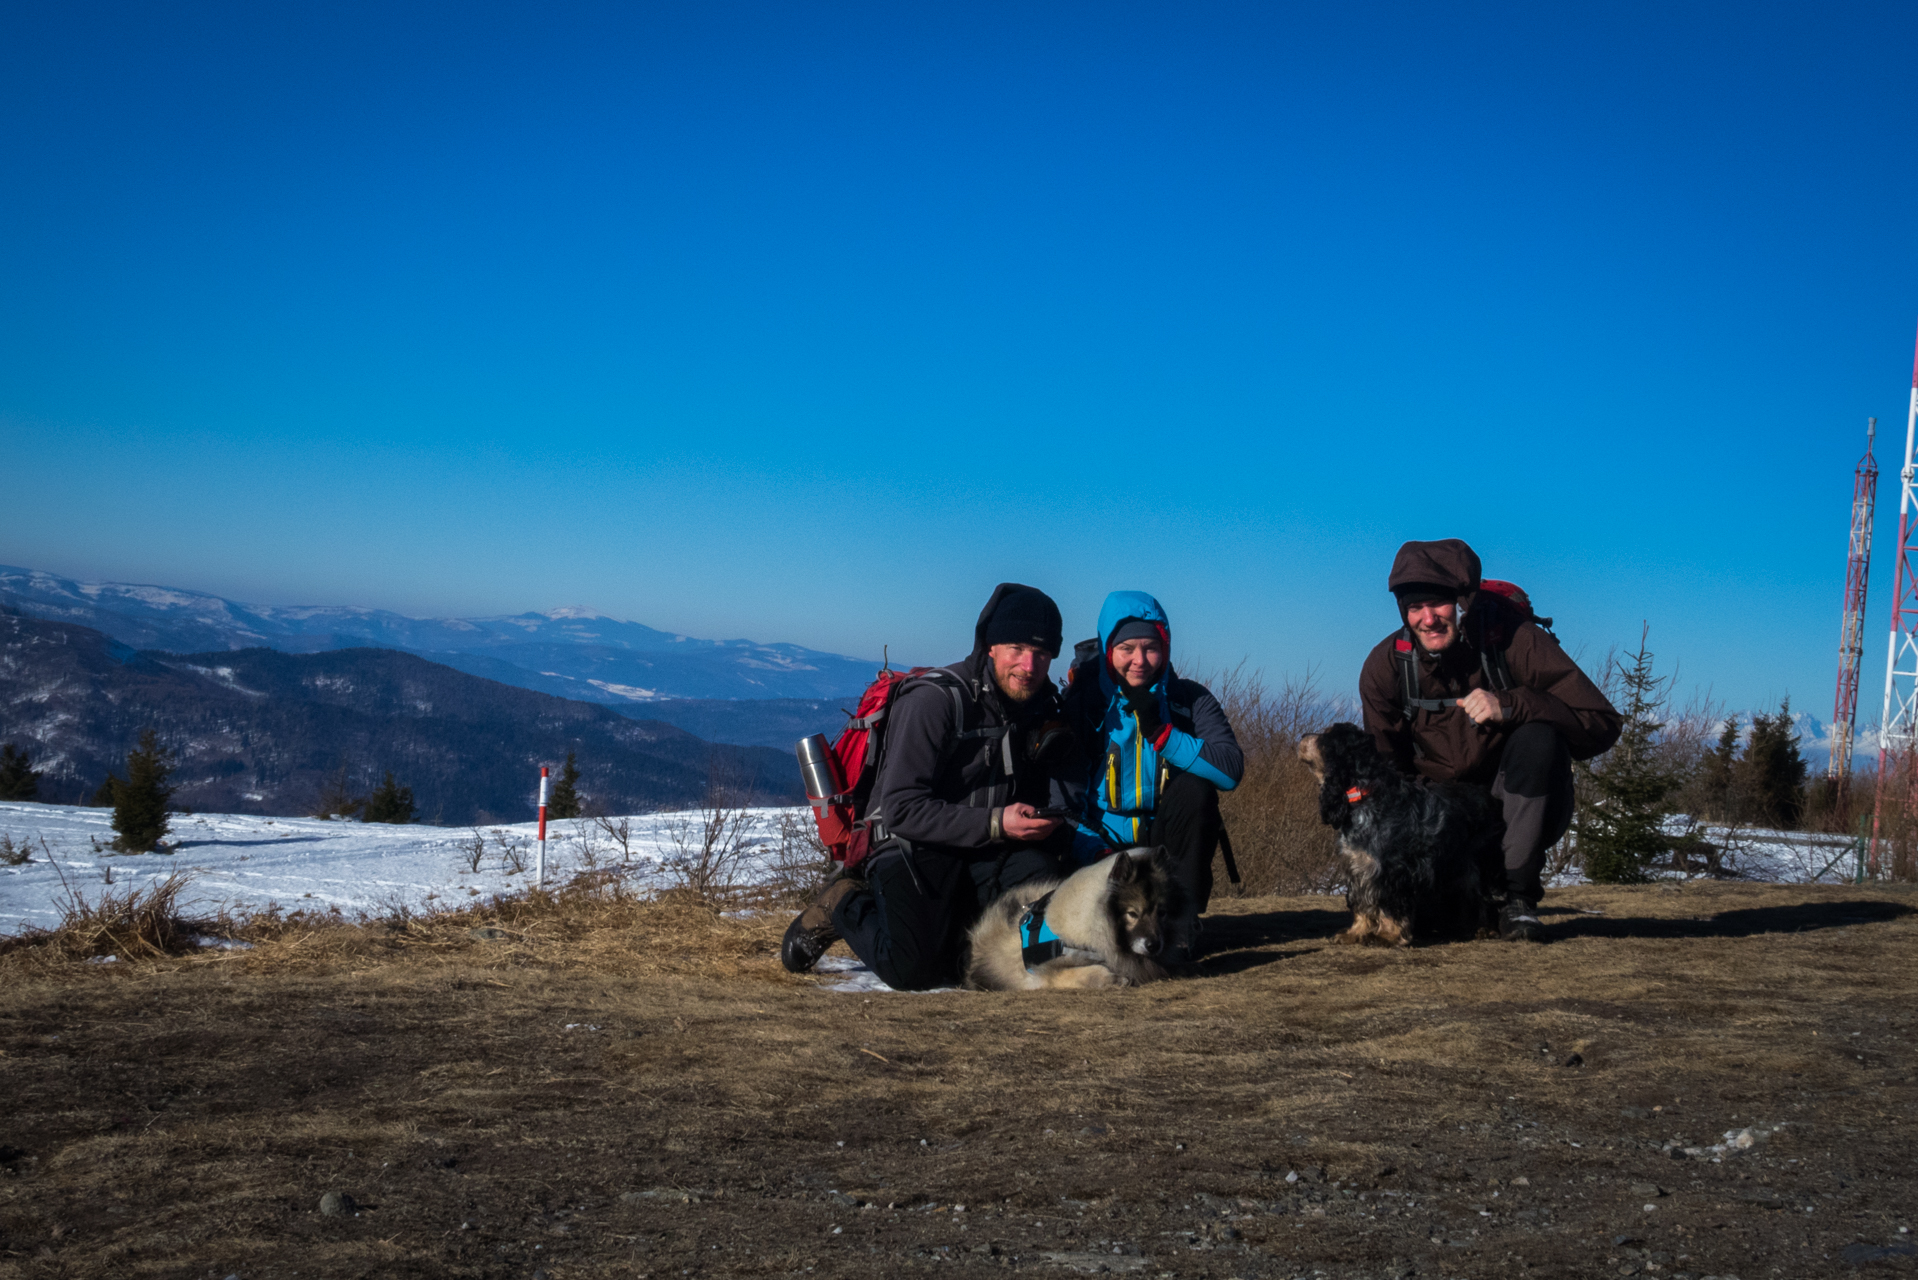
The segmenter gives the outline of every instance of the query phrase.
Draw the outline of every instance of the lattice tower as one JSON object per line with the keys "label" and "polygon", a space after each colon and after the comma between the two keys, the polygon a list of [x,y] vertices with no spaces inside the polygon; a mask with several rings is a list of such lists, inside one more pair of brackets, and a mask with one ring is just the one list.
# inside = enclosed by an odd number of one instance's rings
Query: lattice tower
{"label": "lattice tower", "polygon": [[1918,741],[1918,572],[1918,545],[1914,545],[1918,522],[1918,492],[1914,492],[1914,433],[1918,431],[1918,354],[1916,350],[1901,482],[1900,516],[1883,707],[1880,721],[1879,762],[1867,872],[1876,878],[1881,872],[1881,830],[1889,791],[1901,793],[1905,829],[1918,820]]}
{"label": "lattice tower", "polygon": [[1869,419],[1867,451],[1855,469],[1854,498],[1852,504],[1845,600],[1842,618],[1836,693],[1832,723],[1832,747],[1828,775],[1838,791],[1838,808],[1843,811],[1850,777],[1871,550],[1878,471],[1873,452],[1876,418]]}

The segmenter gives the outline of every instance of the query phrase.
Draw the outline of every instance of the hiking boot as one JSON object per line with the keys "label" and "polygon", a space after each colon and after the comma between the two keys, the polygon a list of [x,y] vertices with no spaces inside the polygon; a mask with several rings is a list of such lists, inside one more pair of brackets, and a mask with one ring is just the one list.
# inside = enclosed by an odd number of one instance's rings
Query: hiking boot
{"label": "hiking boot", "polygon": [[866,888],[865,882],[848,877],[842,877],[829,884],[813,902],[796,916],[783,937],[780,952],[781,963],[786,970],[795,974],[808,972],[840,937],[833,921],[833,912],[847,897]]}
{"label": "hiking boot", "polygon": [[1512,897],[1507,900],[1500,913],[1499,922],[1500,937],[1504,940],[1514,942],[1541,942],[1545,940],[1544,927],[1536,914],[1537,904],[1522,898]]}

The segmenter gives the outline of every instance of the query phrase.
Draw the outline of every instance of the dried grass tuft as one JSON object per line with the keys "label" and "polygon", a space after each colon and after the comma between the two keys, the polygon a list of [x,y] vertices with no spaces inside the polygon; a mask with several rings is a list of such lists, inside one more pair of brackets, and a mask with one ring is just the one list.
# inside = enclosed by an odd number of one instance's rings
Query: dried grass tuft
{"label": "dried grass tuft", "polygon": [[142,887],[130,886],[122,890],[106,889],[98,898],[90,899],[69,884],[60,899],[61,921],[51,930],[34,930],[0,941],[0,956],[33,954],[38,959],[80,960],[110,955],[124,961],[147,960],[181,955],[197,950],[201,924],[182,918],[179,900],[190,882],[188,874],[176,872],[159,882]]}
{"label": "dried grass tuft", "polygon": [[1275,689],[1267,687],[1260,672],[1247,672],[1242,665],[1205,682],[1222,704],[1245,755],[1246,773],[1238,788],[1221,796],[1221,810],[1244,882],[1235,892],[1239,896],[1327,892],[1337,882],[1336,841],[1318,814],[1318,785],[1296,754],[1300,738],[1352,712],[1322,697],[1312,674],[1287,678]]}

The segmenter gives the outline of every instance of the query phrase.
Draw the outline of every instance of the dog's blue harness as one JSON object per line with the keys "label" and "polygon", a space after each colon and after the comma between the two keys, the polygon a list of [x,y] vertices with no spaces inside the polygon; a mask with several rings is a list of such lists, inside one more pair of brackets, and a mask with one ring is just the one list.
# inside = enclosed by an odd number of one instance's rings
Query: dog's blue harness
{"label": "dog's blue harness", "polygon": [[1025,968],[1030,971],[1062,955],[1067,947],[1045,920],[1045,911],[1054,893],[1049,892],[1028,905],[1018,927],[1022,942],[1022,958]]}

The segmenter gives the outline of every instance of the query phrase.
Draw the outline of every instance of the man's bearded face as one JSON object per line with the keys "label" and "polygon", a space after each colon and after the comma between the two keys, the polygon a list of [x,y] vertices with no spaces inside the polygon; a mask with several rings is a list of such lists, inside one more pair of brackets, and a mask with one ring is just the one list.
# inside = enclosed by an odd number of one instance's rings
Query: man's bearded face
{"label": "man's bearded face", "polygon": [[1025,703],[1049,686],[1048,674],[1051,655],[1044,649],[1028,644],[1000,644],[990,647],[989,654],[995,682],[1002,693],[1013,703]]}

